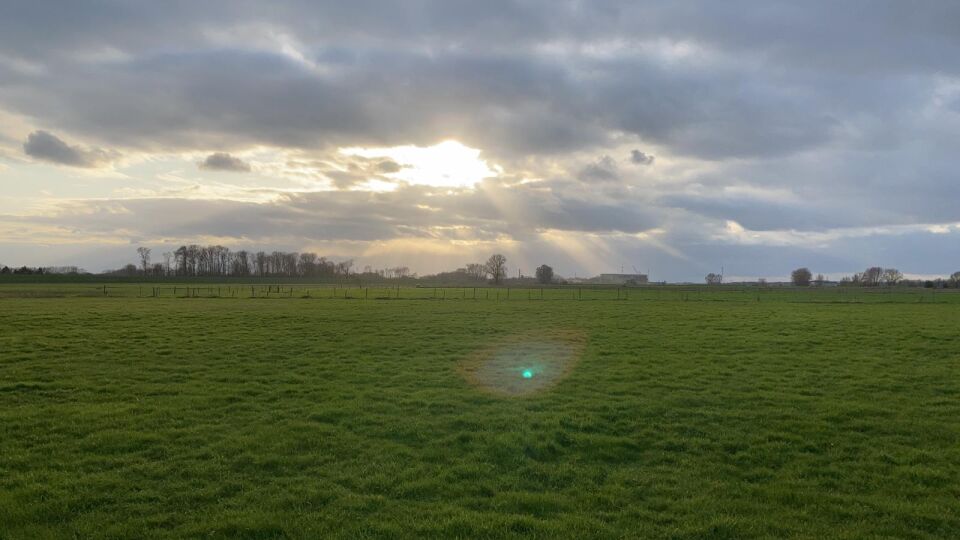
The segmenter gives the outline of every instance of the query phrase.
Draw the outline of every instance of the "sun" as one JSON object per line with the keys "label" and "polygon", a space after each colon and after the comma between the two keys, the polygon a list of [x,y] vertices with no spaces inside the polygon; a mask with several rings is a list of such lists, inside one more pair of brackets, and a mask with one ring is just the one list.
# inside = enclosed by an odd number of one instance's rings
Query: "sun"
{"label": "sun", "polygon": [[480,158],[481,150],[468,147],[455,140],[446,140],[435,145],[423,147],[412,145],[373,148],[355,147],[342,148],[338,151],[344,154],[368,158],[388,158],[400,164],[400,170],[382,175],[390,179],[414,185],[423,185],[436,187],[457,188],[471,187],[485,178],[497,175],[501,172],[499,167],[490,165],[484,160]]}

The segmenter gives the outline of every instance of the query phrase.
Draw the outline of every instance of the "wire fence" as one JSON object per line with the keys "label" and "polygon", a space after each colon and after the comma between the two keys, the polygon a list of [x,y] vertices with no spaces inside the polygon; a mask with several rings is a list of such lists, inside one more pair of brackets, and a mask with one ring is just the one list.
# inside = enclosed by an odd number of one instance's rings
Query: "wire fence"
{"label": "wire fence", "polygon": [[682,286],[660,285],[634,287],[584,286],[502,287],[430,286],[352,285],[313,284],[296,285],[278,284],[229,285],[148,283],[144,284],[104,284],[4,285],[0,287],[0,298],[44,298],[77,297],[179,299],[197,298],[244,299],[411,300],[511,301],[654,301],[685,302],[742,302],[849,303],[960,303],[960,290],[950,289],[832,287],[828,288],[702,286]]}

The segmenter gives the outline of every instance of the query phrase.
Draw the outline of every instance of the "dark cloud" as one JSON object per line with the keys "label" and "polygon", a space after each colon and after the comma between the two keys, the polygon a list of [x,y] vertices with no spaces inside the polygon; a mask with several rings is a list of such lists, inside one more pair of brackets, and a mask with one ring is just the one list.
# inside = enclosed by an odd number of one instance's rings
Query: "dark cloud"
{"label": "dark cloud", "polygon": [[609,156],[603,156],[595,162],[589,164],[582,169],[578,176],[582,180],[587,182],[596,181],[600,182],[617,180],[619,177],[618,168],[615,161]]}
{"label": "dark cloud", "polygon": [[655,156],[647,154],[639,150],[635,149],[631,151],[630,159],[632,163],[639,165],[650,165],[655,161]]}
{"label": "dark cloud", "polygon": [[111,154],[99,148],[91,148],[87,149],[79,146],[69,145],[54,134],[41,130],[31,132],[23,145],[24,152],[34,158],[62,165],[87,168],[98,167],[109,161]]}
{"label": "dark cloud", "polygon": [[58,71],[56,84],[37,85],[32,77],[17,77],[0,96],[16,110],[80,132],[88,131],[115,143],[142,147],[189,148],[223,142],[315,148],[336,145],[430,144],[447,136],[501,157],[559,153],[607,146],[614,131],[624,131],[673,147],[674,151],[710,158],[790,153],[827,141],[834,122],[827,115],[808,113],[831,97],[796,85],[803,82],[757,80],[751,87],[739,81],[755,76],[736,66],[669,69],[650,56],[612,61],[587,58],[555,59],[521,51],[508,56],[476,51],[431,52],[387,50],[326,57],[318,69],[275,52],[217,49],[141,56],[121,62],[65,65]]}
{"label": "dark cloud", "polygon": [[402,168],[400,164],[388,159],[380,161],[377,165],[377,170],[381,173],[387,174],[399,172]]}
{"label": "dark cloud", "polygon": [[203,162],[199,163],[199,168],[207,170],[238,172],[250,172],[251,169],[250,164],[241,159],[224,152],[217,152],[208,156]]}
{"label": "dark cloud", "polygon": [[[612,133],[623,132],[666,146],[673,153],[716,159],[789,155],[832,143],[852,120],[918,110],[935,78],[960,74],[960,5],[945,1],[926,2],[923,9],[886,1],[865,11],[855,4],[768,2],[759,10],[751,2],[665,4],[622,0],[599,3],[500,0],[482,3],[442,0],[407,2],[276,2],[270,9],[256,3],[213,1],[199,5],[190,2],[81,6],[69,1],[18,6],[14,16],[0,17],[0,47],[8,58],[0,104],[73,132],[124,145],[197,148],[213,141],[307,147],[341,144],[427,144],[439,137],[454,137],[503,158],[591,149],[609,145]],[[10,68],[26,63],[38,69]]]}
{"label": "dark cloud", "polygon": [[[929,0],[920,9],[906,2],[873,2],[867,11],[858,2],[839,4],[826,0],[805,1],[802,6],[788,0],[767,0],[760,9],[754,0],[736,0],[719,4],[706,0],[673,3],[627,0],[586,3],[545,0],[492,0],[480,3],[469,0],[424,0],[410,1],[364,0],[351,2],[288,0],[271,2],[269,6],[249,1],[213,0],[200,3],[178,0],[160,4],[112,2],[84,5],[65,0],[40,3],[23,2],[8,16],[0,18],[0,47],[16,56],[38,59],[70,55],[76,51],[114,49],[137,54],[173,43],[186,48],[210,46],[212,29],[260,30],[264,34],[281,30],[303,43],[327,42],[343,44],[341,54],[348,55],[350,46],[412,48],[434,45],[514,51],[545,43],[584,42],[632,37],[694,42],[743,56],[761,53],[776,64],[798,64],[806,68],[832,69],[838,72],[899,69],[911,72],[958,68],[956,23],[960,20],[960,6],[949,0]],[[46,29],[40,38],[33,29]]]}

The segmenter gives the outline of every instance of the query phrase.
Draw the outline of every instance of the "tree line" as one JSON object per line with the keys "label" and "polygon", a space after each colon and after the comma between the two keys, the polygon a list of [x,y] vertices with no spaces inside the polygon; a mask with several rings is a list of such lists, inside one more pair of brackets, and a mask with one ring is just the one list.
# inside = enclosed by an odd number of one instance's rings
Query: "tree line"
{"label": "tree line", "polygon": [[[895,268],[885,268],[877,266],[867,268],[865,271],[841,278],[837,284],[841,286],[880,287],[902,286],[950,288],[960,288],[960,271],[955,272],[946,279],[926,280],[910,280],[905,278],[902,272]],[[813,279],[812,273],[807,267],[795,269],[791,274],[791,284],[798,286],[823,285],[830,282],[821,274]]]}
{"label": "tree line", "polygon": [[353,260],[333,261],[312,252],[259,251],[235,250],[219,245],[204,246],[193,244],[181,246],[173,251],[161,253],[162,261],[153,262],[151,247],[137,247],[138,264],[129,264],[119,269],[107,272],[116,275],[172,276],[179,277],[245,277],[249,276],[268,277],[306,277],[333,278],[349,276],[354,264]]}
{"label": "tree line", "polygon": [[[118,276],[195,277],[248,277],[308,277],[336,279],[349,277],[399,279],[418,278],[406,265],[376,269],[366,265],[361,272],[354,271],[353,259],[335,261],[311,252],[257,251],[235,250],[219,245],[184,245],[173,251],[162,253],[162,262],[154,262],[152,249],[148,247],[137,247],[138,264],[130,263],[121,268],[104,273]],[[452,272],[437,274],[428,278],[449,276],[459,281],[470,280],[483,281],[488,279],[499,285],[507,276],[506,256],[494,253],[486,262],[469,264]],[[552,282],[554,276],[552,268],[547,265],[543,265],[537,269],[537,278],[544,283]]]}
{"label": "tree line", "polygon": [[[838,282],[833,282],[827,279],[823,274],[818,274],[815,278],[809,268],[801,267],[792,271],[790,281],[795,286],[822,286],[827,285],[873,287],[907,286],[914,287],[939,288],[960,288],[960,271],[955,272],[945,279],[940,278],[932,280],[914,280],[906,279],[901,271],[895,268],[871,267],[862,272],[841,278]],[[723,275],[714,273],[710,273],[705,276],[706,285],[719,285],[723,283]],[[767,281],[761,277],[757,282],[758,285],[766,285]]]}
{"label": "tree line", "polygon": [[[360,271],[354,270],[354,261],[350,259],[336,261],[312,252],[257,251],[235,250],[219,245],[200,246],[192,243],[161,254],[160,260],[154,260],[152,248],[143,246],[136,248],[137,264],[129,263],[120,268],[102,272],[106,275],[129,277],[143,276],[148,277],[305,277],[325,279],[356,278],[365,279],[425,279],[444,282],[492,282],[498,285],[507,279],[507,258],[501,254],[493,254],[484,262],[470,263],[453,271],[420,277],[405,266],[400,266],[375,269],[368,265]],[[64,267],[10,268],[3,265],[0,274],[87,274],[76,266]],[[536,268],[536,281],[543,284],[553,283],[556,277],[551,266],[544,264]]]}

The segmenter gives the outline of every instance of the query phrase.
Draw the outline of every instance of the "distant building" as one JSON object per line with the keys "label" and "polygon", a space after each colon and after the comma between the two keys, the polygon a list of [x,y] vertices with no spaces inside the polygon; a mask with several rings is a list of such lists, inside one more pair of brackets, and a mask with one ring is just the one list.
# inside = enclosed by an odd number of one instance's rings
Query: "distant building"
{"label": "distant building", "polygon": [[648,283],[648,276],[645,274],[600,274],[596,279],[596,283],[618,285],[631,284],[635,284],[639,285]]}

